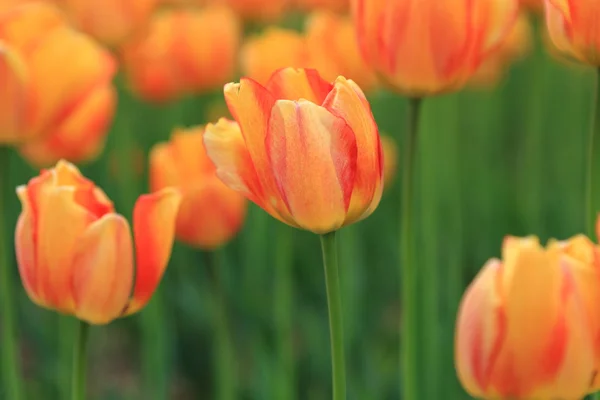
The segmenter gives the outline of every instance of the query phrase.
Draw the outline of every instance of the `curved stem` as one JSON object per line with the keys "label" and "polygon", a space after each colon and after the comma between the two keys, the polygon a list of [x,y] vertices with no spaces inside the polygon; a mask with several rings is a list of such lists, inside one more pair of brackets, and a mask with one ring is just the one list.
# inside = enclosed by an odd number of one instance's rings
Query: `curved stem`
{"label": "curved stem", "polygon": [[[2,380],[5,394],[11,399],[18,400],[22,399],[22,387],[20,361],[18,357],[18,344],[16,336],[12,285],[13,279],[11,272],[12,263],[8,256],[10,253],[5,220],[0,219],[0,289],[1,319],[0,325],[1,329],[2,347],[0,352],[2,356]],[[0,145],[0,212],[3,216],[7,211],[7,199],[11,190],[8,183],[10,168],[10,149]]]}
{"label": "curved stem", "polygon": [[600,151],[600,103],[599,99],[600,95],[600,69],[597,69],[595,79],[595,87],[592,100],[592,119],[588,142],[587,169],[586,185],[585,190],[585,226],[587,234],[592,238],[594,235],[594,222],[597,206],[596,208],[593,190],[594,177],[593,172],[595,168],[595,162],[597,162]]}
{"label": "curved stem", "polygon": [[333,393],[333,400],[346,400],[346,388],[345,365],[343,337],[343,325],[341,295],[339,280],[336,240],[336,231],[321,235],[321,241],[324,264],[329,313],[332,367]]}
{"label": "curved stem", "polygon": [[234,360],[234,346],[231,331],[229,326],[228,317],[227,301],[222,268],[225,268],[219,261],[217,252],[205,252],[205,262],[210,279],[213,295],[213,315],[214,337],[215,342],[214,351],[214,358],[216,374],[216,392],[215,399],[222,400],[233,400],[237,398],[237,389],[236,368]]}
{"label": "curved stem", "polygon": [[75,343],[73,359],[72,382],[72,391],[71,396],[72,400],[86,400],[87,351],[87,344],[89,325],[83,321],[79,321],[77,337]]}
{"label": "curved stem", "polygon": [[418,400],[418,354],[417,350],[418,340],[418,308],[417,289],[418,283],[416,266],[412,257],[412,237],[413,189],[414,170],[419,124],[419,117],[422,99],[412,98],[409,102],[408,129],[404,143],[404,156],[402,188],[400,247],[401,255],[400,269],[401,281],[401,304],[402,308],[401,345],[402,394],[404,400]]}

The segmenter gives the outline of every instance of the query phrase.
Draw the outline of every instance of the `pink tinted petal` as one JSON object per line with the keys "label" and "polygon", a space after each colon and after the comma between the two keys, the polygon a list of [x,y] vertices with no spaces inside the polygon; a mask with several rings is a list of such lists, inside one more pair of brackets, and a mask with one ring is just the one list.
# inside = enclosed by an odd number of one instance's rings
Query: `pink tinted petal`
{"label": "pink tinted petal", "polygon": [[266,87],[276,99],[295,100],[304,99],[319,105],[323,103],[328,94],[332,89],[332,84],[323,79],[315,69],[309,69],[284,68],[275,72],[267,82]]}

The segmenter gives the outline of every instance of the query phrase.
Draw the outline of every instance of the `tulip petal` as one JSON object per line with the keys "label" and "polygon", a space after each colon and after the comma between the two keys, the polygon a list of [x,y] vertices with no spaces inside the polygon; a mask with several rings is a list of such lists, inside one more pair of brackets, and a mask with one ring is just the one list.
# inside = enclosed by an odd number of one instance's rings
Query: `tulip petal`
{"label": "tulip petal", "polygon": [[357,153],[356,173],[352,197],[346,221],[347,224],[364,218],[371,214],[379,204],[383,190],[383,158],[378,129],[368,102],[360,89],[353,81],[340,77],[336,81],[332,90],[324,103],[324,107],[337,116],[345,120],[354,133],[356,139]]}
{"label": "tulip petal", "polygon": [[89,226],[78,242],[73,260],[73,286],[75,301],[75,315],[80,319],[92,324],[106,324],[119,317],[128,303],[133,281],[133,250],[130,230],[128,222],[121,216],[117,214],[107,214]]}
{"label": "tulip petal", "polygon": [[264,196],[262,187],[239,126],[237,123],[222,118],[215,124],[208,124],[205,129],[203,137],[207,154],[216,167],[216,174],[227,186],[243,195],[260,206],[266,209],[269,205],[262,202]]}
{"label": "tulip petal", "polygon": [[496,259],[491,259],[482,269],[465,293],[459,309],[456,323],[455,350],[456,367],[460,381],[470,395],[476,397],[484,397],[490,383],[490,376],[501,346],[506,327],[505,322],[500,306],[500,299],[497,292],[497,277],[501,262]]}
{"label": "tulip petal", "polygon": [[343,225],[350,202],[356,169],[356,142],[353,132],[343,119],[335,116],[324,108],[304,100],[297,101],[278,100],[273,109],[266,141],[268,154],[280,192],[287,204],[296,224],[302,228],[318,233],[325,233],[338,229]]}
{"label": "tulip petal", "polygon": [[17,188],[17,193],[22,206],[22,210],[17,223],[15,235],[15,250],[19,271],[23,285],[28,295],[33,302],[44,307],[48,306],[41,301],[37,294],[38,283],[37,280],[37,268],[36,259],[37,251],[34,239],[35,222],[26,186],[21,186]]}
{"label": "tulip petal", "polygon": [[0,143],[6,143],[17,142],[23,134],[23,124],[25,119],[26,89],[26,68],[22,59],[8,47],[4,46],[0,39]]}
{"label": "tulip petal", "polygon": [[168,188],[152,194],[140,196],[135,206],[133,214],[133,224],[136,252],[136,270],[135,285],[132,299],[126,310],[126,315],[130,315],[142,309],[147,303],[158,286],[168,264],[174,240],[176,218],[181,200],[181,194],[173,188]]}
{"label": "tulip petal", "polygon": [[266,85],[267,90],[273,95],[275,99],[292,100],[304,99],[319,105],[323,102],[332,89],[332,84],[323,79],[316,70],[312,69],[284,68],[273,73]]}
{"label": "tulip petal", "polygon": [[171,145],[168,143],[159,143],[154,146],[150,152],[149,157],[149,164],[150,188],[151,192],[155,192],[167,187],[172,186],[178,187],[182,184],[180,178],[178,169],[174,162],[171,150]]}

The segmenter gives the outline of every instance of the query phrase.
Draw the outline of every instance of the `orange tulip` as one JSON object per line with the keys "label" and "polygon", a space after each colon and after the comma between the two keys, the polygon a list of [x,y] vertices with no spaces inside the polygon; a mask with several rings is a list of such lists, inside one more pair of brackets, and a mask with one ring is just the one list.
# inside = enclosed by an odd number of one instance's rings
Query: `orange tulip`
{"label": "orange tulip", "polygon": [[374,68],[391,87],[412,96],[420,96],[459,89],[493,50],[499,46],[510,31],[519,11],[519,0],[481,0],[470,2],[451,0],[352,0],[353,10],[360,47],[367,64]]}
{"label": "orange tulip", "polygon": [[18,144],[25,158],[35,165],[49,165],[64,157],[77,162],[94,157],[102,147],[107,130],[114,113],[116,94],[111,82],[116,70],[116,63],[112,56],[87,37],[71,29],[56,9],[46,3],[32,3],[13,8],[0,16],[0,142]]}
{"label": "orange tulip", "polygon": [[507,38],[480,66],[469,82],[476,86],[490,87],[496,85],[500,80],[505,69],[514,61],[525,56],[532,47],[531,32],[528,17],[524,14],[520,14],[518,19]]}
{"label": "orange tulip", "polygon": [[124,46],[122,53],[125,70],[132,88],[144,98],[151,101],[167,101],[185,93],[212,90],[222,86],[232,77],[235,71],[236,56],[239,44],[240,27],[239,22],[231,11],[221,6],[201,9],[166,10],[155,15],[149,26],[147,35],[137,38]]}
{"label": "orange tulip", "polygon": [[534,11],[540,11],[543,9],[544,1],[545,0],[520,0],[522,6]]}
{"label": "orange tulip", "polygon": [[236,13],[246,20],[253,20],[262,21],[279,19],[289,7],[291,0],[208,0],[209,3],[216,4],[225,4],[232,8]]}
{"label": "orange tulip", "polygon": [[369,68],[362,58],[355,35],[354,25],[350,19],[327,12],[314,12],[307,22],[306,36],[312,65],[325,79],[333,81],[336,77],[341,75],[353,79],[363,90],[368,91],[376,86],[377,81],[374,71]]}
{"label": "orange tulip", "polygon": [[350,5],[350,0],[294,0],[296,9],[297,8],[304,11],[321,10],[330,10],[338,12],[344,12],[348,10]]}
{"label": "orange tulip", "polygon": [[240,125],[222,118],[216,125],[208,124],[204,134],[204,141],[208,155],[217,168],[217,174],[225,184],[246,196],[274,217],[290,225],[320,234],[330,232],[365,218],[374,211],[380,200],[383,187],[382,151],[377,127],[364,94],[353,81],[340,77],[332,84],[327,83],[313,70],[287,68],[275,72],[265,87],[246,77],[239,83],[231,83],[225,86],[225,97],[232,114]]}
{"label": "orange tulip", "polygon": [[150,155],[150,190],[157,191],[170,186],[179,187],[183,197],[176,224],[176,235],[178,239],[190,245],[207,250],[215,249],[232,239],[242,227],[246,211],[246,201],[244,197],[226,186],[216,177],[216,168],[205,153],[202,135],[204,131],[204,127],[197,127],[186,130],[176,130],[168,143],[162,143],[155,146]]}
{"label": "orange tulip", "polygon": [[60,160],[55,168],[44,172],[16,190],[23,206],[16,228],[15,245],[19,270],[23,284],[31,300],[40,306],[75,316],[92,324],[106,324],[117,318],[135,313],[144,307],[159,284],[169,260],[174,237],[175,220],[181,196],[175,189],[167,189],[154,194],[141,196],[136,203],[133,215],[133,232],[135,247],[136,268],[134,273],[133,260],[134,247],[128,222],[114,211],[113,205],[102,191],[79,173],[75,166]]}
{"label": "orange tulip", "polygon": [[145,27],[159,0],[53,0],[62,7],[71,18],[74,24],[103,43],[112,46],[117,46]]}
{"label": "orange tulip", "polygon": [[301,68],[310,67],[309,52],[305,38],[299,33],[295,31],[275,27],[271,27],[259,36],[255,36],[247,40],[242,47],[241,54],[241,68],[244,75],[264,85],[275,71],[282,68],[289,67]]}
{"label": "orange tulip", "polygon": [[589,267],[590,255],[596,251],[593,244],[585,238],[576,237],[565,243],[552,242],[544,250],[535,237],[521,238],[508,237],[503,243],[502,260],[493,259],[488,262],[465,293],[459,311],[456,329],[456,364],[460,380],[467,391],[474,397],[496,399],[580,399],[588,392],[595,369],[596,360],[593,329],[585,305],[585,296],[598,294],[584,290],[578,282],[576,269]]}
{"label": "orange tulip", "polygon": [[384,183],[386,189],[391,186],[394,180],[396,174],[398,163],[398,149],[395,141],[391,137],[387,136],[381,136],[380,140],[381,140],[384,164]]}
{"label": "orange tulip", "polygon": [[600,3],[593,0],[545,0],[546,10],[546,19],[550,37],[559,51],[582,62],[596,66],[600,66],[600,24],[597,23],[600,16]]}

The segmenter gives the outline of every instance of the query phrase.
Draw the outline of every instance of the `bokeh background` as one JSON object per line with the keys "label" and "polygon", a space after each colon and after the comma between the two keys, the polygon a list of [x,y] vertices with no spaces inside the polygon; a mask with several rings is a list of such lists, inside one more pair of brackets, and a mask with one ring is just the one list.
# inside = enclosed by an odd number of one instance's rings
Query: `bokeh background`
{"label": "bokeh background", "polygon": [[[424,350],[420,378],[429,391],[426,399],[467,398],[456,380],[453,362],[453,332],[457,305],[464,288],[488,258],[499,256],[503,236],[536,234],[544,241],[551,237],[564,238],[583,231],[583,188],[585,141],[589,127],[593,71],[558,60],[547,47],[542,17],[533,11],[527,15],[531,26],[531,45],[527,54],[508,68],[501,80],[487,85],[470,85],[460,92],[425,100],[418,154],[415,226],[417,264],[426,271],[419,292],[437,292],[437,304],[424,306],[423,312],[436,313],[427,332],[438,346]],[[234,240],[218,250],[234,344],[234,359],[240,399],[330,399],[330,360],[326,294],[318,236],[283,226],[251,203],[243,229]],[[140,314],[91,330],[88,383],[90,399],[215,399],[215,331],[211,311],[215,307],[213,290],[202,253],[177,243],[162,284],[147,307]],[[400,173],[396,173],[375,213],[365,221],[341,230],[339,237],[349,399],[398,399],[402,383],[398,359],[401,322],[399,248]],[[168,139],[173,128],[213,122],[227,113],[221,89],[186,94],[168,102],[151,102],[131,90],[121,70],[114,80],[118,90],[118,107],[104,150],[98,159],[80,165],[82,172],[105,190],[120,212],[129,218],[136,196],[148,191],[148,152],[154,143]],[[36,307],[25,295],[15,264],[12,268],[20,349],[29,399],[67,399],[75,319]],[[381,132],[398,143],[398,160],[402,159],[407,100],[382,89],[367,93]],[[306,14],[295,11],[271,19],[245,23],[246,38],[276,25],[301,31]],[[13,151],[10,163],[10,186],[22,185],[39,172]],[[20,209],[16,194],[1,211],[9,232],[13,231]],[[285,385],[293,385],[295,397],[285,395]],[[281,341],[279,333],[291,331],[290,341]],[[243,73],[236,67],[235,81]]]}

